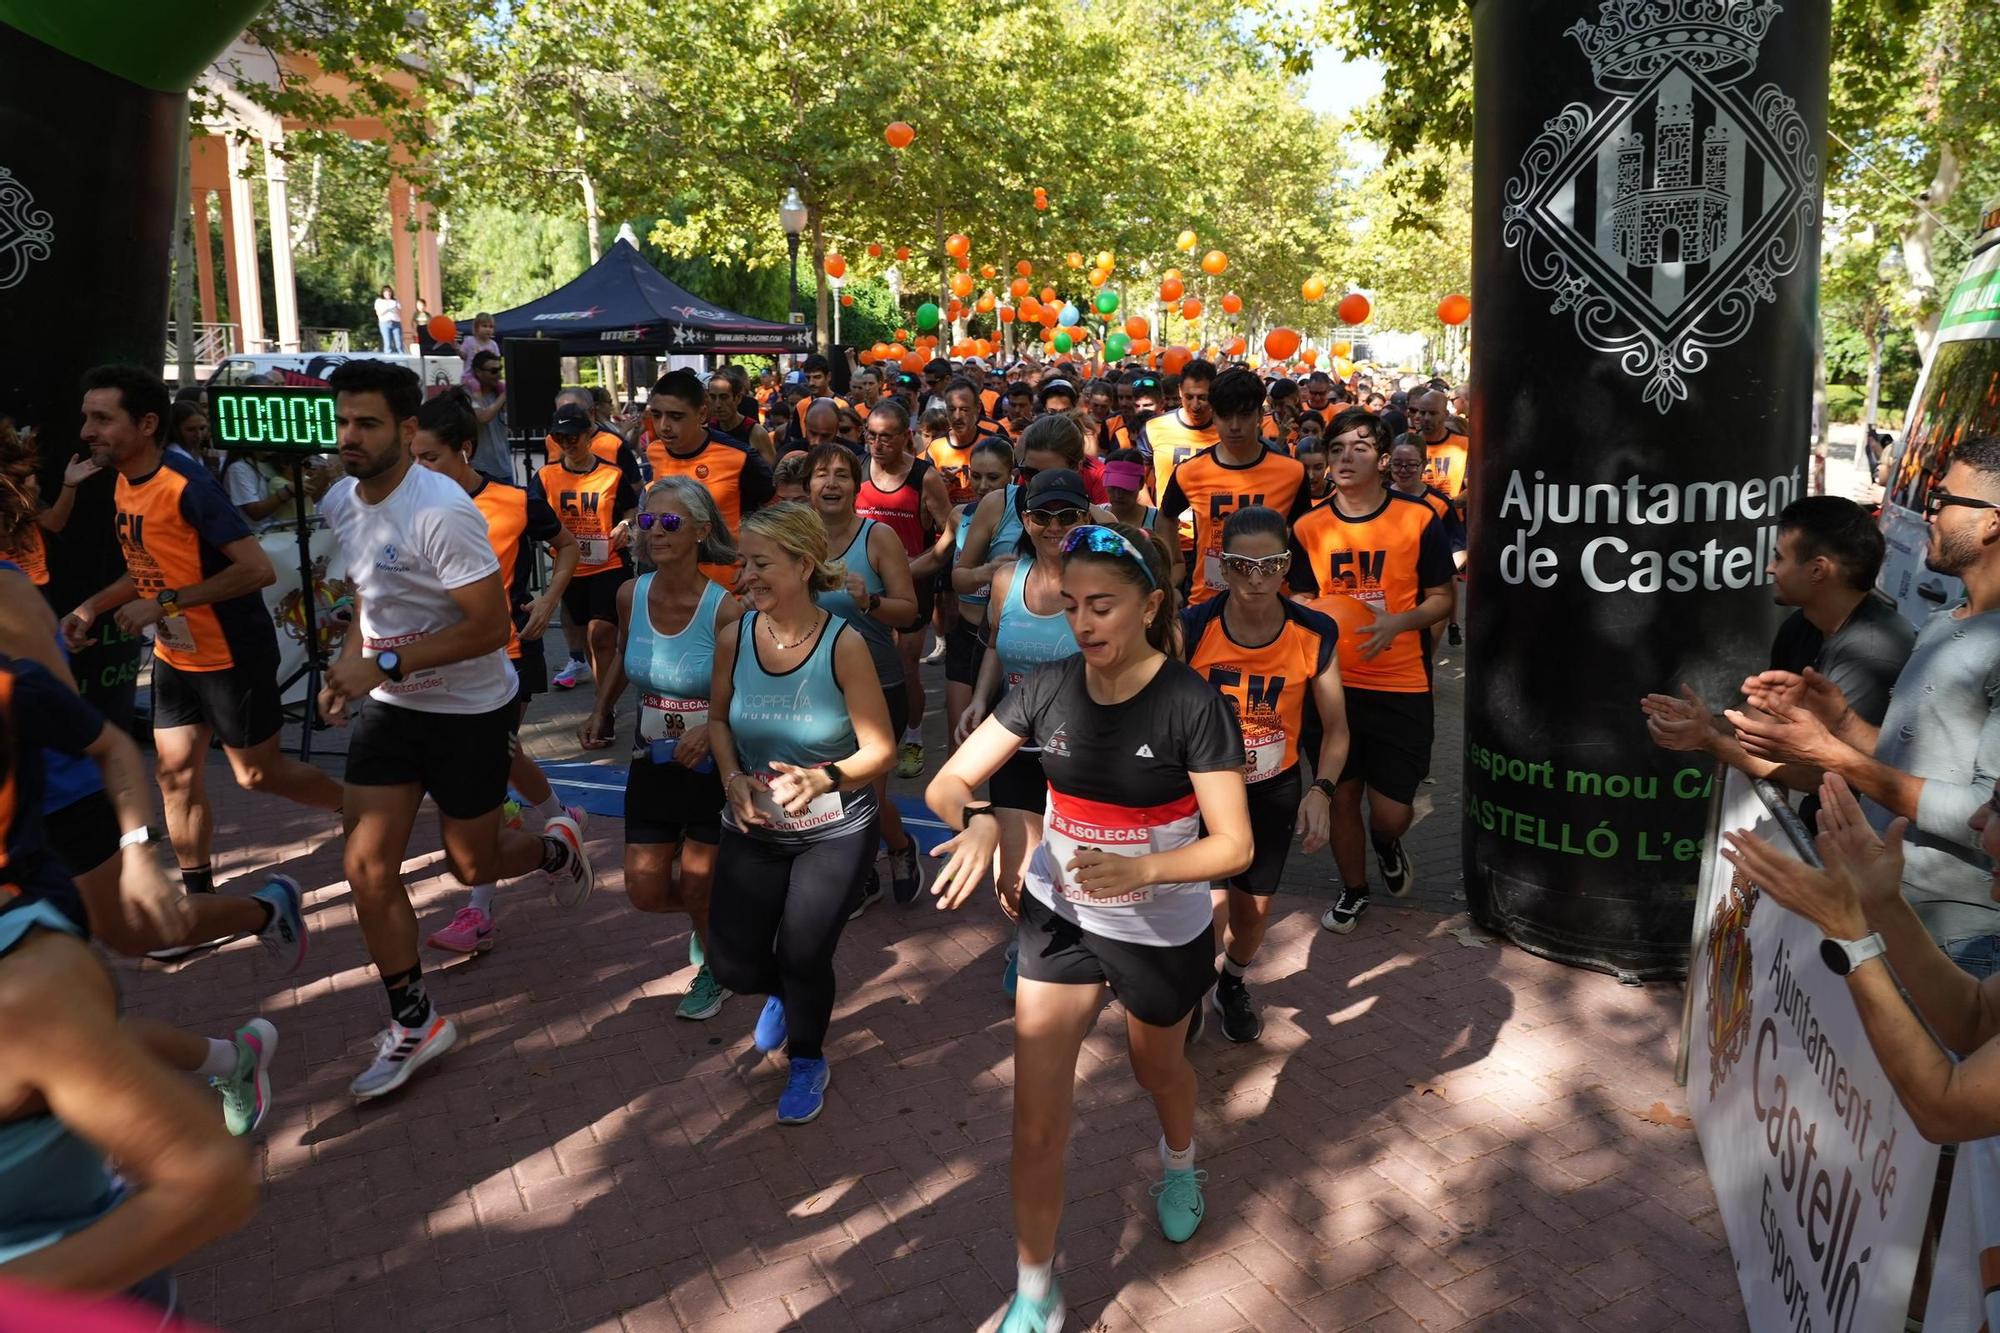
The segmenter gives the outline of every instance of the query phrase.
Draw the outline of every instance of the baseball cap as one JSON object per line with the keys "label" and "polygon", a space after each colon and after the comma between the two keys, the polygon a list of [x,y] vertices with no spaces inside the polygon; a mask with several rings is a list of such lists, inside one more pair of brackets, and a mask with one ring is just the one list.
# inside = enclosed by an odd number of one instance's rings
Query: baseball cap
{"label": "baseball cap", "polygon": [[1023,507],[1029,510],[1046,510],[1073,508],[1088,510],[1089,504],[1082,479],[1071,469],[1049,469],[1037,473],[1028,484]]}
{"label": "baseball cap", "polygon": [[983,372],[988,370],[987,362],[983,359],[977,356],[966,358],[963,364],[967,367],[974,368]]}
{"label": "baseball cap", "polygon": [[579,435],[589,431],[593,425],[590,415],[579,403],[566,403],[557,409],[551,420],[548,433],[557,436]]}
{"label": "baseball cap", "polygon": [[1056,378],[1044,382],[1035,393],[1035,400],[1038,406],[1046,404],[1049,397],[1053,395],[1066,396],[1074,400],[1078,393],[1070,381],[1060,378]]}

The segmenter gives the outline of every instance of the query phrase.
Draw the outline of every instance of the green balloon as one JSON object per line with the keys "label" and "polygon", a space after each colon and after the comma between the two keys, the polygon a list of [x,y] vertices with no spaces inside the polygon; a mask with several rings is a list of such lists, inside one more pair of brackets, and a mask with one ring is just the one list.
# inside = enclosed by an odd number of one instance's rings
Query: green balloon
{"label": "green balloon", "polygon": [[1103,289],[1098,292],[1095,298],[1095,305],[1098,312],[1107,316],[1115,312],[1120,303],[1118,293],[1109,289]]}
{"label": "green balloon", "polygon": [[1071,335],[1067,332],[1058,332],[1053,341],[1053,346],[1058,353],[1066,353],[1072,350],[1074,343]]}
{"label": "green balloon", "polygon": [[940,309],[935,303],[925,302],[917,309],[917,326],[919,330],[927,332],[936,328],[940,320]]}
{"label": "green balloon", "polygon": [[1122,360],[1128,354],[1130,347],[1130,339],[1124,332],[1111,332],[1105,339],[1104,348],[1106,361]]}

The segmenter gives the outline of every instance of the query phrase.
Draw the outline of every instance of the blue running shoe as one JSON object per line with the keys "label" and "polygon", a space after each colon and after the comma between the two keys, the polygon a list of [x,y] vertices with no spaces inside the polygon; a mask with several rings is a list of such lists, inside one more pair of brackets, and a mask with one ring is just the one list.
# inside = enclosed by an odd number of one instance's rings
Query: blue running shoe
{"label": "blue running shoe", "polygon": [[296,881],[285,875],[274,875],[263,888],[256,890],[252,896],[272,908],[272,918],[259,936],[266,949],[278,959],[285,973],[295,973],[307,955],[308,935],[302,912],[302,891]]}
{"label": "blue running shoe", "polygon": [[1018,940],[1009,944],[1006,954],[1006,963],[1001,982],[1004,994],[1011,1000],[1016,996],[1018,977]]}
{"label": "blue running shoe", "polygon": [[1160,1183],[1152,1187],[1151,1192],[1157,1200],[1157,1212],[1166,1238],[1175,1243],[1182,1243],[1189,1239],[1199,1226],[1205,1214],[1202,1187],[1207,1175],[1206,1171],[1190,1170],[1167,1170]]}
{"label": "blue running shoe", "polygon": [[830,1070],[826,1059],[794,1058],[791,1062],[790,1080],[779,1100],[777,1117],[779,1124],[792,1125],[809,1123],[820,1115],[825,1105],[825,1093],[830,1081]]}
{"label": "blue running shoe", "polygon": [[768,1053],[776,1050],[785,1044],[788,1032],[783,1002],[778,996],[770,996],[761,1012],[753,1033],[753,1042],[757,1050]]}

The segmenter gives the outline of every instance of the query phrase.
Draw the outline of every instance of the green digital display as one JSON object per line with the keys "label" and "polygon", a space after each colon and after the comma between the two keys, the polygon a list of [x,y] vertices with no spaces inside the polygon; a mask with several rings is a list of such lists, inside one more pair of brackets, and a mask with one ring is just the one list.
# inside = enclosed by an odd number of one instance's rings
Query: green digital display
{"label": "green digital display", "polygon": [[225,387],[212,385],[208,390],[210,432],[216,443],[226,449],[313,453],[337,450],[334,390],[323,386],[246,385]]}

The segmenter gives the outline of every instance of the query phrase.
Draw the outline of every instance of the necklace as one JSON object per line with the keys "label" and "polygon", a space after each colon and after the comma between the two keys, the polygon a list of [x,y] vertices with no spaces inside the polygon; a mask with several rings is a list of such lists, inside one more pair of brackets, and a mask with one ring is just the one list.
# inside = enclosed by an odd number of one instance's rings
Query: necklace
{"label": "necklace", "polygon": [[788,643],[780,640],[774,624],[768,616],[761,617],[766,626],[767,636],[778,650],[788,650],[803,644],[818,631],[820,624],[820,614],[815,610],[808,630],[799,638]]}

